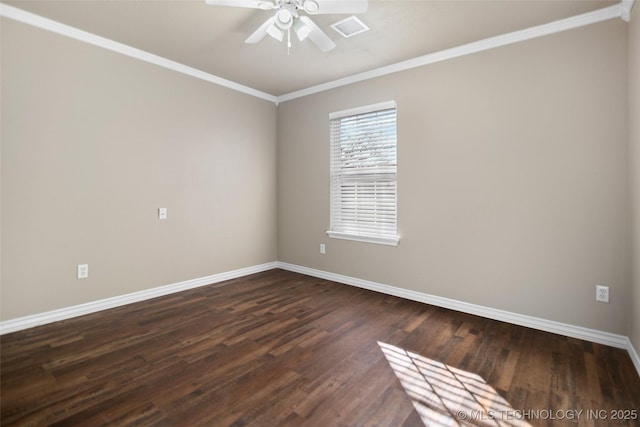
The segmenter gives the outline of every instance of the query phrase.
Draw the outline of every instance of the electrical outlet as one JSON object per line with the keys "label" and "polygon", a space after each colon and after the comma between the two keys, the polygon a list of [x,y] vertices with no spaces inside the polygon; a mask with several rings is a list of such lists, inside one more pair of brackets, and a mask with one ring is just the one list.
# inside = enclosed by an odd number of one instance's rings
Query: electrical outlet
{"label": "electrical outlet", "polygon": [[321,254],[325,254],[326,253],[326,249],[325,244],[320,244],[320,252]]}
{"label": "electrical outlet", "polygon": [[88,277],[88,264],[82,264],[77,266],[77,278],[79,279],[83,279]]}
{"label": "electrical outlet", "polygon": [[609,288],[608,286],[600,285],[596,285],[596,301],[609,303]]}

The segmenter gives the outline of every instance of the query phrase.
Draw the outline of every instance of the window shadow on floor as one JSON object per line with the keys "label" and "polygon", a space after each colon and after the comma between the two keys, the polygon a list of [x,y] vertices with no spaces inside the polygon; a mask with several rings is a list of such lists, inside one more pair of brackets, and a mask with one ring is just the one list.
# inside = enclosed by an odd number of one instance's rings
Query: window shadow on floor
{"label": "window shadow on floor", "polygon": [[531,426],[523,417],[522,413],[513,409],[480,375],[458,369],[389,344],[378,342],[379,346],[412,402],[419,415],[426,426],[481,426],[520,427]]}

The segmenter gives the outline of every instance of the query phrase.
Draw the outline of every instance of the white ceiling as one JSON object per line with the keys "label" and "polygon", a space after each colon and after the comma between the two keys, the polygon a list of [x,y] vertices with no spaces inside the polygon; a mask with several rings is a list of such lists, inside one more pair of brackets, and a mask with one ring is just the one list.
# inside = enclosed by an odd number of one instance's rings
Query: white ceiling
{"label": "white ceiling", "polygon": [[334,50],[324,54],[309,41],[300,42],[292,36],[293,45],[288,56],[286,42],[279,42],[269,37],[254,45],[244,44],[246,37],[271,16],[272,12],[241,8],[207,6],[203,0],[143,1],[122,0],[118,1],[67,1],[51,0],[41,1],[19,0],[4,3],[71,26],[154,54],[270,94],[278,96],[359,73],[468,43],[593,11],[619,3],[615,0],[472,0],[468,1],[446,0],[402,0],[388,1],[370,0],[368,13],[357,15],[371,30],[346,39],[329,27],[346,15],[313,15],[313,20],[338,44]]}

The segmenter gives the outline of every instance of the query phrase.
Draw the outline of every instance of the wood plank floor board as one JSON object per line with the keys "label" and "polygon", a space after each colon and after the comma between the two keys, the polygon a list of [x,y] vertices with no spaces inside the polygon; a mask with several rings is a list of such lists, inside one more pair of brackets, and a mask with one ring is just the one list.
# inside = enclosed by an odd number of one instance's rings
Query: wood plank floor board
{"label": "wood plank floor board", "polygon": [[[510,408],[514,410],[591,411],[639,410],[640,406],[640,380],[628,355],[622,350],[452,311],[282,270],[272,270],[2,336],[0,340],[0,425],[5,426],[305,426],[316,427],[351,426],[499,425],[488,419],[463,419],[457,416],[456,408],[471,417],[471,409],[482,403],[487,408]],[[533,426],[639,426],[639,420],[597,420],[584,416],[578,420],[535,417],[525,420]]]}

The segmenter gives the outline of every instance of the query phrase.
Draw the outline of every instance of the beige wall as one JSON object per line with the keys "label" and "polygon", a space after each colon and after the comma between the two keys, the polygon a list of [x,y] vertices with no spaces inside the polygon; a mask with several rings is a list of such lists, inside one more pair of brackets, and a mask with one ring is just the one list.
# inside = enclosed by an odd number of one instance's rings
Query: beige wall
{"label": "beige wall", "polygon": [[640,353],[640,7],[636,4],[632,12],[632,18],[629,24],[629,120],[629,126],[631,181],[631,209],[633,221],[632,244],[632,264],[633,268],[632,295],[630,299],[631,311],[629,337],[636,351]]}
{"label": "beige wall", "polygon": [[[278,260],[480,305],[626,335],[630,292],[628,189],[627,33],[624,21],[614,20],[344,87],[280,104],[278,112]],[[399,247],[392,247],[329,239],[325,233],[329,224],[328,149],[328,114],[333,111],[393,99],[398,103],[399,171]],[[611,304],[595,302],[595,285],[603,282],[611,287]],[[318,244],[326,243],[327,253],[321,256]]]}
{"label": "beige wall", "polygon": [[[86,44],[5,19],[1,25],[2,117],[2,251],[1,320],[10,319],[255,265],[276,260],[276,107],[270,103]],[[85,280],[76,280],[76,265],[88,262],[91,276]],[[167,207],[169,220],[158,221],[156,208]]]}
{"label": "beige wall", "polygon": [[[640,209],[638,104],[638,6],[626,37],[626,23],[616,20],[400,73],[273,106],[269,103],[107,51],[8,20],[2,20],[1,273],[1,321],[272,261],[288,262],[481,305],[631,336],[636,349],[640,347],[640,227],[634,227],[634,282],[630,277],[628,194],[632,195],[633,218]],[[392,98],[398,102],[399,140],[399,244],[398,248],[329,239],[325,233],[328,226],[328,113]],[[611,304],[594,302],[594,284],[603,282],[611,287]],[[90,264],[90,278],[74,279],[78,263]],[[168,221],[157,220],[156,208],[168,207]],[[318,243],[327,244],[327,255],[319,255]],[[627,112],[627,80],[630,85],[630,116]],[[627,128],[630,132],[632,156],[628,156]],[[631,194],[628,186],[629,165],[633,174]]]}

